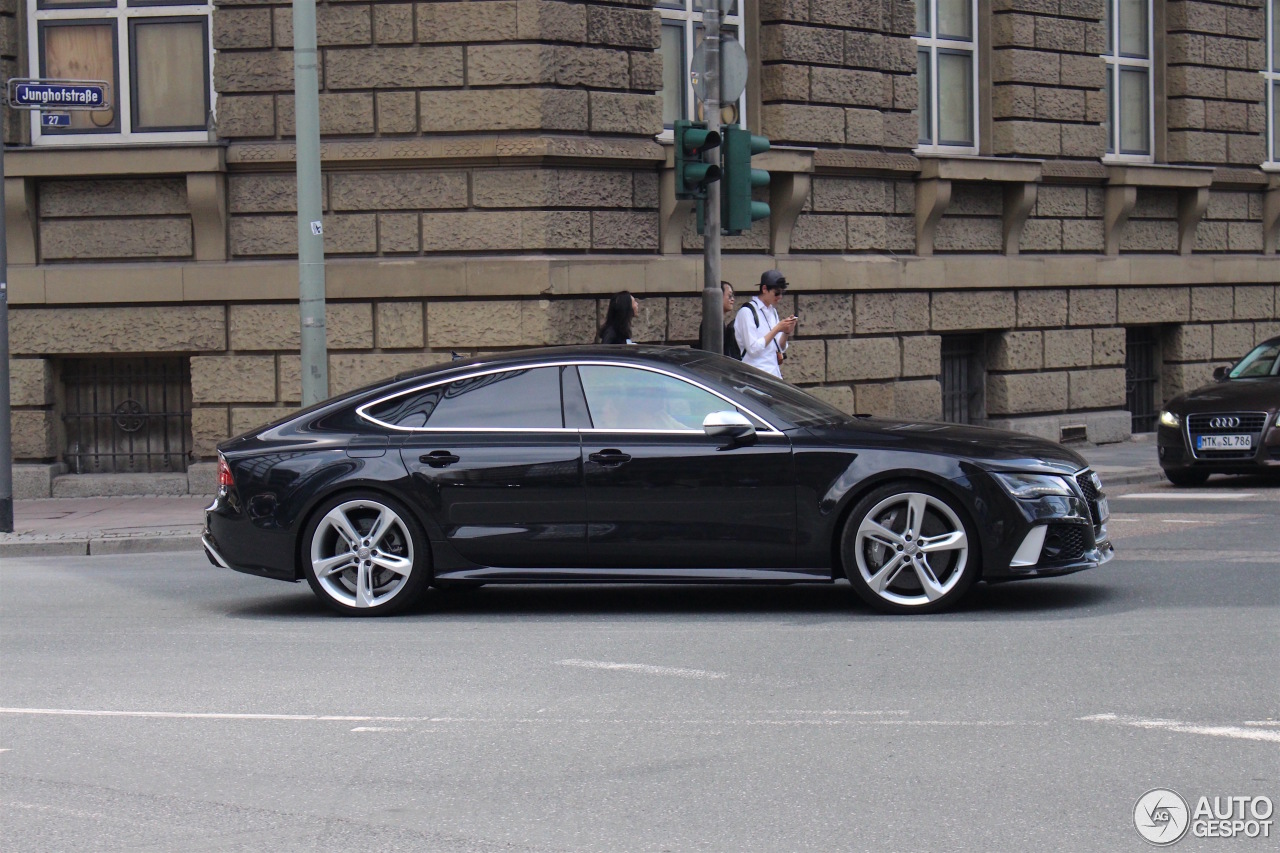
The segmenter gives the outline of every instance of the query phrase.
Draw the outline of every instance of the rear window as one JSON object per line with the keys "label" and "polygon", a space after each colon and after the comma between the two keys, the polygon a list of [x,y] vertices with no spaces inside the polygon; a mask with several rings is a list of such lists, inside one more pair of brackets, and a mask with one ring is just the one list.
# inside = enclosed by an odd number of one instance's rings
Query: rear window
{"label": "rear window", "polygon": [[367,416],[384,424],[404,429],[422,428],[445,429],[546,429],[563,427],[559,371],[558,366],[480,375],[406,393],[368,407],[365,411]]}

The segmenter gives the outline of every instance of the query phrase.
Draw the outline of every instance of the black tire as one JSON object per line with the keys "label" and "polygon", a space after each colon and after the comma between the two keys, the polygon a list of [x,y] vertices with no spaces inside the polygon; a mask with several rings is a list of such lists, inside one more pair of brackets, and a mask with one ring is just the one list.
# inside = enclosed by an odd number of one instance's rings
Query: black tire
{"label": "black tire", "polygon": [[[925,483],[911,482],[882,486],[861,499],[849,515],[841,533],[840,554],[844,570],[856,593],[876,610],[897,614],[934,613],[951,607],[964,596],[981,572],[980,545],[966,512],[953,497]],[[923,548],[918,544],[922,538],[929,544]]]}
{"label": "black tire", "polygon": [[1165,470],[1164,474],[1171,484],[1177,487],[1195,487],[1203,485],[1207,480],[1209,476],[1208,472],[1193,470],[1183,470],[1179,471]]}
{"label": "black tire", "polygon": [[[307,524],[301,546],[301,557],[308,583],[321,601],[343,615],[374,616],[396,613],[416,603],[430,583],[430,563],[426,537],[411,513],[398,501],[375,492],[350,492],[333,497],[319,506]],[[349,540],[352,534],[357,535],[354,543]]]}

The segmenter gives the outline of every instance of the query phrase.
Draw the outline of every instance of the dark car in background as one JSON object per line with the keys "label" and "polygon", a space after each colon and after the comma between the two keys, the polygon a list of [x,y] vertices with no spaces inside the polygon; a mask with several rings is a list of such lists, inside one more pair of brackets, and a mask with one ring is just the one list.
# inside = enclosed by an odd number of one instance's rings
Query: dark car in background
{"label": "dark car in background", "polygon": [[1159,462],[1170,482],[1176,486],[1202,485],[1211,474],[1280,474],[1280,426],[1276,423],[1280,408],[1280,336],[1263,342],[1232,366],[1216,368],[1215,382],[1174,398],[1166,405],[1159,418],[1157,441]]}
{"label": "dark car in background", "polygon": [[1096,566],[1113,556],[1106,529],[1107,502],[1096,474],[1075,451],[1031,436],[978,428],[852,416],[739,361],[687,348],[600,346],[522,351],[435,366],[336,398],[219,445],[219,494],[208,512],[204,545],[215,565],[286,581],[307,580],[322,601],[343,614],[391,613],[410,605],[429,586],[562,582],[749,583],[829,583],[847,577],[861,598],[885,612],[930,612],[954,605],[974,583],[1062,575]]}

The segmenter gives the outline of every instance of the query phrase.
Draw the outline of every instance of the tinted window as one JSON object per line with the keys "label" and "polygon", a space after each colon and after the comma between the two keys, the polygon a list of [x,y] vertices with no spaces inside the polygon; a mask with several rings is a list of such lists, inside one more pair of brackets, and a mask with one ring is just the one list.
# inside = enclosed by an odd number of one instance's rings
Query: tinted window
{"label": "tinted window", "polygon": [[623,367],[579,365],[579,373],[593,424],[598,429],[687,430],[701,431],[704,418],[710,413],[737,409],[732,404],[689,383],[666,375],[644,370]]}
{"label": "tinted window", "polygon": [[1277,375],[1280,370],[1280,342],[1268,342],[1259,346],[1245,357],[1230,373],[1230,378],[1241,378],[1260,377]]}
{"label": "tinted window", "polygon": [[689,369],[706,377],[711,383],[729,388],[794,425],[803,427],[848,422],[851,416],[823,401],[770,375],[732,359],[713,356],[689,365]]}
{"label": "tinted window", "polygon": [[550,367],[481,375],[405,394],[369,408],[367,414],[378,420],[398,427],[413,428],[427,426],[434,428],[514,428],[541,429],[562,427],[559,368]]}

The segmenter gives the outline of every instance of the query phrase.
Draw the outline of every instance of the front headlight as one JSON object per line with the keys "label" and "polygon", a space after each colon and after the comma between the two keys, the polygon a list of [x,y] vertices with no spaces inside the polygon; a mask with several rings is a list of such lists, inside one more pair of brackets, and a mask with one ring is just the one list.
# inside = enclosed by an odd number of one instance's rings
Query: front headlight
{"label": "front headlight", "polygon": [[1176,428],[1180,426],[1180,417],[1172,412],[1166,410],[1162,410],[1159,419],[1161,425],[1169,427]]}
{"label": "front headlight", "polygon": [[1019,499],[1034,499],[1047,496],[1075,496],[1075,492],[1063,478],[1051,475],[1020,473],[994,473],[993,475],[1010,494]]}

